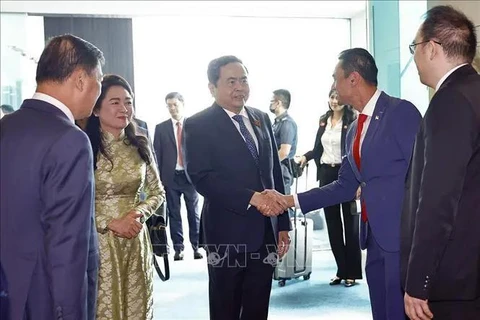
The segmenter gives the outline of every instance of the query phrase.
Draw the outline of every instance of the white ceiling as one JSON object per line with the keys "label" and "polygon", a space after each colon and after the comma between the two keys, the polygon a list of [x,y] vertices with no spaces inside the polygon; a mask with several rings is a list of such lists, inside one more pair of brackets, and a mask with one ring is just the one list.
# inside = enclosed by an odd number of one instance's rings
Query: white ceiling
{"label": "white ceiling", "polygon": [[5,1],[1,0],[0,5],[0,12],[43,14],[79,14],[115,16],[177,15],[188,16],[237,16],[260,17],[293,17],[322,18],[350,18],[360,15],[365,15],[366,1],[235,1]]}

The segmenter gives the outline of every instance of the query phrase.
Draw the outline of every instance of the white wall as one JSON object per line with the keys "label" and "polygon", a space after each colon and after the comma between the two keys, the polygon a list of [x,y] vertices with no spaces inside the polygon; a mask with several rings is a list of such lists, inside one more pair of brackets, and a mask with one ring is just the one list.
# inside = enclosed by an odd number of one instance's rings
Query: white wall
{"label": "white wall", "polygon": [[367,25],[366,6],[365,9],[357,14],[351,18],[351,44],[352,48],[358,47],[360,48],[364,48],[368,50],[367,43],[368,36],[367,31]]}

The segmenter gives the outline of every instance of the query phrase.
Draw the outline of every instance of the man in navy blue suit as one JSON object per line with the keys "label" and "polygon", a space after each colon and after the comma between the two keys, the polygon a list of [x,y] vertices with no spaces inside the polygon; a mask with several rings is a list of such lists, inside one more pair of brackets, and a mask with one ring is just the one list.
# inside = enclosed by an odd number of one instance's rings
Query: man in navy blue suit
{"label": "man in navy blue suit", "polygon": [[1,261],[8,287],[10,318],[14,320],[31,319],[45,320],[58,319],[94,319],[97,287],[98,248],[94,217],[94,186],[92,150],[87,135],[74,124],[75,119],[82,119],[89,116],[100,93],[102,73],[103,55],[99,49],[80,38],[70,35],[52,38],[39,59],[36,73],[37,89],[32,99],[25,100],[20,109],[1,119],[0,158],[1,187],[0,200],[0,237]]}
{"label": "man in navy blue suit", "polygon": [[289,205],[299,207],[303,213],[340,203],[349,201],[355,197],[358,186],[361,186],[361,248],[367,250],[366,272],[370,295],[373,316],[375,320],[405,320],[402,289],[400,283],[400,219],[404,195],[405,179],[412,153],[415,138],[421,119],[420,113],[411,102],[391,97],[377,89],[377,68],[373,58],[365,49],[353,48],[342,52],[334,72],[334,84],[342,103],[351,105],[360,113],[358,119],[352,123],[346,138],[346,155],[343,159],[339,174],[338,180],[326,186],[293,196],[287,197]]}
{"label": "man in navy blue suit", "polygon": [[281,169],[270,120],[267,114],[245,105],[249,95],[248,72],[241,60],[233,56],[224,56],[210,62],[208,69],[209,89],[216,102],[211,106],[184,121],[184,164],[188,175],[196,189],[205,198],[201,218],[201,243],[208,253],[210,320],[267,320],[269,302],[276,251],[280,257],[288,250],[289,242],[290,219],[284,203],[262,192],[268,188],[283,193],[284,189]]}

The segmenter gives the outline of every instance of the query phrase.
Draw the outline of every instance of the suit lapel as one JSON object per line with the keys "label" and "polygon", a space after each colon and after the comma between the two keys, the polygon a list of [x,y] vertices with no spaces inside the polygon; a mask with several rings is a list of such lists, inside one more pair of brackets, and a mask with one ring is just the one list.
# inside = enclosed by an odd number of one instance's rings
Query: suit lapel
{"label": "suit lapel", "polygon": [[220,105],[214,104],[215,112],[217,119],[218,128],[220,129],[221,135],[228,143],[232,143],[243,146],[241,148],[244,152],[245,156],[249,158],[252,162],[256,162],[255,161],[248,148],[241,134],[234,125],[233,120],[229,116],[223,109]]}
{"label": "suit lapel", "polygon": [[258,144],[258,151],[259,157],[261,156],[264,148],[263,145],[264,135],[261,129],[262,124],[260,120],[253,110],[248,109],[250,108],[245,107],[245,109],[248,115],[256,136]]}
{"label": "suit lapel", "polygon": [[376,104],[372,117],[371,117],[367,132],[361,147],[361,163],[363,163],[364,159],[368,154],[368,150],[370,149],[372,143],[371,142],[375,134],[379,127],[380,123],[383,118],[384,112],[388,104],[387,95],[383,92],[382,92]]}
{"label": "suit lapel", "polygon": [[175,151],[177,148],[175,138],[174,130],[173,127],[174,126],[173,121],[171,118],[170,120],[167,127],[167,133],[173,144]]}
{"label": "suit lapel", "polygon": [[357,130],[358,120],[356,120],[350,125],[352,126],[351,130],[352,138],[347,140],[348,141],[349,141],[347,146],[349,151],[347,154],[348,159],[351,165],[353,171],[358,180],[361,181],[361,175],[356,164],[355,160],[353,156],[353,143],[355,138],[355,134]]}

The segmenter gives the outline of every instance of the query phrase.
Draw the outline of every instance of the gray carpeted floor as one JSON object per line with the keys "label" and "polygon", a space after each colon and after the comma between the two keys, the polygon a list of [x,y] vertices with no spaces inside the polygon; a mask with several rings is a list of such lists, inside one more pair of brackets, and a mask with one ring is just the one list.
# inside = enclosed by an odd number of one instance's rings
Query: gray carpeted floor
{"label": "gray carpeted floor", "polygon": [[[335,286],[329,286],[329,280],[336,272],[335,262],[329,247],[326,229],[314,231],[313,271],[310,280],[306,281],[302,279],[288,281],[285,287],[279,287],[276,281],[273,281],[270,304],[269,319],[273,320],[300,319],[305,320],[316,319],[323,320],[344,319],[363,320],[372,319],[370,308],[367,285],[365,280],[360,280],[358,285],[347,289],[343,285]],[[170,260],[171,272],[171,279],[166,282],[161,281],[155,275],[154,292],[154,319],[169,320],[183,319],[187,320],[208,319],[208,279],[205,259],[199,260],[193,260],[193,252],[186,250],[185,255],[185,260],[173,262],[173,255]]]}

